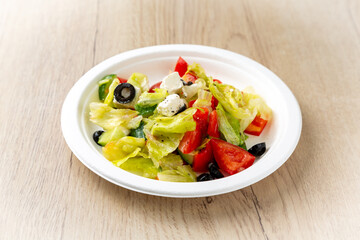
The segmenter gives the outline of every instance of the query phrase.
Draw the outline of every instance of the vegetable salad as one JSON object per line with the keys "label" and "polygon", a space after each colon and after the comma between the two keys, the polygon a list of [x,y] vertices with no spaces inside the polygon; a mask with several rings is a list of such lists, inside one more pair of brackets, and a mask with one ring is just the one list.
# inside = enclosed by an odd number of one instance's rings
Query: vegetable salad
{"label": "vegetable salad", "polygon": [[162,181],[183,182],[208,181],[237,173],[251,166],[256,158],[262,155],[267,150],[264,142],[254,145],[248,150],[246,144],[247,134],[259,136],[271,118],[272,112],[263,99],[250,88],[241,91],[230,85],[224,83],[207,75],[202,67],[197,62],[190,65],[180,56],[172,72],[150,88],[147,76],[141,73],[134,73],[127,79],[121,78],[114,74],[103,77],[98,83],[99,87],[98,91],[99,101],[90,103],[90,121],[102,128],[93,134],[94,141],[101,146],[103,155],[116,166],[132,173],[145,177]]}

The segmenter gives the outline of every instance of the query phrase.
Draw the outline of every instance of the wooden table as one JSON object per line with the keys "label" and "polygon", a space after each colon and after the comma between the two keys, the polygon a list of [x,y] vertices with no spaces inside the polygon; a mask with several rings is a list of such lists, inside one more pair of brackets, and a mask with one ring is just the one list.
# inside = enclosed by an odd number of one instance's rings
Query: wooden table
{"label": "wooden table", "polygon": [[[214,1],[75,1],[71,0],[55,1],[6,1],[0,0],[0,153],[0,239],[359,239],[360,233],[360,31],[360,1],[337,1],[228,0]],[[298,99],[303,115],[303,130],[299,145],[289,160],[271,176],[245,189],[219,196],[193,199],[174,199],[150,196],[123,189],[101,178],[86,168],[71,152],[63,139],[60,127],[60,114],[63,101],[70,88],[83,74],[100,61],[127,50],[152,45],[182,43],[200,44],[224,48],[247,56],[261,63],[276,73],[290,88]]]}

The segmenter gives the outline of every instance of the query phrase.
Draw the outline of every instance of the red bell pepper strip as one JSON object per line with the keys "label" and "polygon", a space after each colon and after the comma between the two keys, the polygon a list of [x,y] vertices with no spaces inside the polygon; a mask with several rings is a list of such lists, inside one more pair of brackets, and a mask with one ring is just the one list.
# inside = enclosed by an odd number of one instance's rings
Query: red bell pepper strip
{"label": "red bell pepper strip", "polygon": [[212,95],[211,103],[212,109],[216,109],[216,108],[218,104],[218,100],[213,96]]}
{"label": "red bell pepper strip", "polygon": [[220,169],[232,175],[241,171],[249,167],[254,163],[255,157],[251,154],[245,150],[240,147],[219,139],[212,138],[210,141],[213,154],[216,161]]}
{"label": "red bell pepper strip", "polygon": [[179,147],[178,147],[181,152],[185,154],[191,153],[193,151],[198,147],[201,145],[202,141],[205,136],[207,128],[208,115],[208,111],[209,112],[207,108],[202,108],[196,111],[193,117],[196,123],[196,128],[194,131],[190,131],[186,132],[184,136],[180,142]]}
{"label": "red bell pepper strip", "polygon": [[186,73],[188,65],[186,61],[183,58],[179,57],[177,63],[176,63],[174,71],[179,73],[180,77],[181,77]]}
{"label": "red bell pepper strip", "polygon": [[268,121],[258,116],[255,117],[255,118],[245,130],[244,132],[248,134],[255,135],[255,136],[259,136],[262,132],[266,125]]}
{"label": "red bell pepper strip", "polygon": [[218,126],[218,123],[217,114],[216,110],[213,110],[210,115],[209,119],[209,123],[207,133],[209,136],[217,138],[220,138],[220,134]]}
{"label": "red bell pepper strip", "polygon": [[128,80],[123,78],[117,77],[120,83],[126,83],[127,81]]}
{"label": "red bell pepper strip", "polygon": [[208,142],[205,147],[206,148],[201,149],[200,152],[195,155],[194,158],[192,167],[194,171],[199,172],[204,172],[208,171],[208,164],[213,160],[213,156],[210,142]]}
{"label": "red bell pepper strip", "polygon": [[193,100],[189,102],[189,107],[192,107],[196,100]]}
{"label": "red bell pepper strip", "polygon": [[149,92],[150,93],[154,93],[154,92],[153,88],[154,89],[160,88],[160,86],[162,82],[159,82],[155,84],[150,87]]}
{"label": "red bell pepper strip", "polygon": [[223,83],[221,81],[217,79],[213,79],[213,81],[221,84]]}

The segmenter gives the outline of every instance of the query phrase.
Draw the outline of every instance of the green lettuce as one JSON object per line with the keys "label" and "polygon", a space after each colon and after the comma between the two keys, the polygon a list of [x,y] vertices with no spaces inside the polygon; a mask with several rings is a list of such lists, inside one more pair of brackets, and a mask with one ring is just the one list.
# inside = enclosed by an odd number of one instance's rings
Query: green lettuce
{"label": "green lettuce", "polygon": [[216,109],[218,118],[219,130],[227,142],[239,146],[239,145],[243,145],[246,139],[246,137],[240,130],[240,121],[232,116],[232,115],[226,112],[221,104],[219,103]]}
{"label": "green lettuce", "polygon": [[153,161],[155,166],[158,167],[160,166],[160,160],[164,157],[176,150],[180,142],[183,137],[184,133],[170,133],[162,135],[156,136],[155,136],[151,134],[151,130],[154,125],[156,121],[152,119],[144,119],[146,123],[144,127],[144,132],[147,140],[146,144],[146,148],[148,152],[150,157]]}
{"label": "green lettuce", "polygon": [[159,163],[162,170],[170,170],[175,169],[179,166],[181,166],[183,165],[183,161],[181,157],[179,155],[170,153],[171,154],[169,154],[161,159],[160,159]]}
{"label": "green lettuce", "polygon": [[132,84],[134,86],[138,87],[141,91],[142,92],[148,91],[149,89],[149,84],[147,76],[141,73],[133,73],[130,77],[127,82],[128,83]]}
{"label": "green lettuce", "polygon": [[110,130],[120,125],[129,128],[129,129],[136,128],[139,126],[143,116],[138,116],[138,112],[133,110],[127,109],[115,109],[111,107],[106,104],[97,102],[91,102],[90,105],[90,120],[101,127],[105,130]]}
{"label": "green lettuce", "polygon": [[199,78],[203,79],[206,83],[207,86],[209,86],[210,82],[212,79],[212,78],[207,76],[204,69],[202,68],[200,64],[194,63],[190,65],[188,65],[188,67],[187,72],[185,74],[189,72],[193,73]]}
{"label": "green lettuce", "polygon": [[113,101],[114,97],[114,91],[116,87],[121,83],[119,81],[116,77],[112,82],[109,87],[109,91],[104,101],[104,103],[110,106],[110,107],[114,107]]}
{"label": "green lettuce", "polygon": [[196,182],[196,175],[194,171],[192,169],[190,165],[182,165],[184,166],[179,166],[175,169],[177,170],[166,170],[158,173],[157,176],[160,181],[179,182]]}
{"label": "green lettuce", "polygon": [[109,142],[106,146],[102,148],[103,154],[105,158],[112,162],[115,166],[120,166],[130,158],[135,157],[142,154],[140,153],[143,148],[144,148],[145,144],[145,139],[143,138],[139,138],[128,136],[127,136],[115,141]]}
{"label": "green lettuce", "polygon": [[138,106],[145,107],[150,107],[158,104],[164,100],[168,94],[166,89],[162,89],[158,88],[159,89],[154,89],[155,92],[154,93],[144,92],[141,94],[137,103]]}
{"label": "green lettuce", "polygon": [[175,134],[184,133],[188,131],[192,131],[195,130],[196,126],[196,122],[194,121],[193,116],[195,113],[197,109],[195,108],[189,108],[184,111],[174,116],[170,117],[166,117],[160,116],[154,117],[155,122],[151,130],[151,134],[157,136],[162,135]]}
{"label": "green lettuce", "polygon": [[149,178],[154,179],[156,178],[159,170],[154,165],[151,159],[149,158],[139,157],[135,157],[127,160],[127,161],[120,165],[120,168],[127,171],[140,176]]}
{"label": "green lettuce", "polygon": [[201,89],[198,92],[198,99],[194,102],[193,107],[205,107],[209,109],[209,111],[213,110],[211,108],[212,102],[211,104],[212,97],[213,95],[208,91]]}

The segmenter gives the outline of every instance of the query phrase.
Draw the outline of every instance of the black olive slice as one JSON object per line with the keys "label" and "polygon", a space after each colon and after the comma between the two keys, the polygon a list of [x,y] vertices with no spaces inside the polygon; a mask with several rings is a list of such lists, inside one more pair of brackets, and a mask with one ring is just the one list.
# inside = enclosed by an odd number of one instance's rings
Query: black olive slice
{"label": "black olive slice", "polygon": [[125,104],[130,102],[135,98],[136,92],[134,86],[129,83],[121,83],[115,88],[114,93],[115,100],[120,103],[121,103]]}
{"label": "black olive slice", "polygon": [[200,181],[198,182],[202,181],[206,181],[213,180],[212,176],[208,173],[204,173],[202,174],[197,177],[197,181]]}
{"label": "black olive slice", "polygon": [[101,130],[97,130],[99,131],[95,131],[93,134],[93,139],[96,143],[97,144],[100,146],[103,146],[98,143],[100,136],[105,132]]}
{"label": "black olive slice", "polygon": [[189,86],[193,84],[193,82],[189,81],[190,82],[185,82],[182,78],[181,80],[184,86]]}
{"label": "black olive slice", "polygon": [[175,115],[180,113],[186,110],[187,107],[185,103],[183,106],[179,108],[179,109],[176,113]]}
{"label": "black olive slice", "polygon": [[225,176],[220,172],[218,168],[214,163],[210,163],[208,166],[209,171],[211,176],[214,178],[221,178]]}
{"label": "black olive slice", "polygon": [[261,156],[266,150],[266,146],[265,142],[261,142],[263,143],[259,143],[251,147],[248,151],[248,152],[257,157]]}

